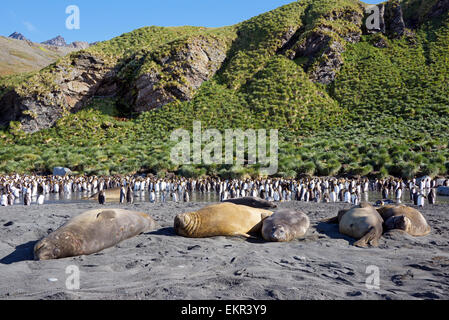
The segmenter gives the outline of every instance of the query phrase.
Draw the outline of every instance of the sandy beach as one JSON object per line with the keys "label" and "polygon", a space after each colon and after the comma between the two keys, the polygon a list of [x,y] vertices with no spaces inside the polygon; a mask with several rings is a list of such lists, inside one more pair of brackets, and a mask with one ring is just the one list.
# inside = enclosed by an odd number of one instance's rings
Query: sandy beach
{"label": "sandy beach", "polygon": [[[138,236],[97,254],[51,261],[33,261],[33,247],[36,242],[78,214],[101,206],[93,202],[24,207],[18,206],[0,208],[0,299],[149,299],[153,300],[192,299],[208,300],[225,299],[295,300],[350,299],[398,300],[409,299],[449,299],[449,206],[445,204],[430,206],[420,210],[432,228],[430,236],[415,238],[397,231],[387,233],[382,237],[379,248],[362,249],[352,246],[353,239],[339,234],[337,225],[323,224],[320,220],[335,216],[340,209],[351,208],[349,204],[336,204],[293,202],[282,203],[279,208],[298,208],[310,216],[311,226],[305,238],[288,243],[268,243],[263,240],[225,237],[202,239],[188,239],[174,235],[173,220],[176,214],[196,210],[210,204],[202,203],[138,203],[121,208],[149,213],[162,226],[159,230]],[[69,290],[66,286],[66,267],[74,265],[80,269],[80,290]],[[368,266],[376,266],[379,270],[379,288],[367,288],[366,281],[370,275],[367,271]],[[105,207],[114,208],[120,205],[109,204]]]}

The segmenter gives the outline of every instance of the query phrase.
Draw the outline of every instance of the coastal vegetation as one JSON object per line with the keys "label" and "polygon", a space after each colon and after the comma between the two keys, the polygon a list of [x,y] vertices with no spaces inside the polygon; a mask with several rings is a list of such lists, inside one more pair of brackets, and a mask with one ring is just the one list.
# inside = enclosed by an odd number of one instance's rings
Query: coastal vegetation
{"label": "coastal vegetation", "polygon": [[[234,26],[212,29],[192,27],[161,28],[147,27],[98,44],[86,50],[101,56],[111,64],[121,66],[120,77],[127,81],[138,78],[146,70],[151,69],[156,58],[198,36],[219,40],[227,49],[227,58],[213,78],[203,83],[191,101],[173,101],[160,108],[137,114],[119,97],[95,98],[82,110],[59,119],[54,127],[30,134],[24,133],[16,121],[0,131],[0,173],[50,172],[54,166],[68,167],[80,174],[108,175],[146,172],[161,175],[171,172],[191,177],[214,175],[226,177],[258,176],[258,166],[206,165],[175,165],[170,160],[170,133],[179,128],[191,129],[194,121],[201,121],[203,129],[279,129],[280,143],[278,176],[295,177],[305,174],[322,176],[341,175],[384,177],[391,175],[406,178],[418,175],[449,175],[449,17],[447,13],[435,18],[428,18],[420,12],[420,25],[402,37],[390,38],[382,34],[363,34],[358,42],[348,42],[341,39],[354,31],[356,26],[340,19],[330,20],[325,17],[339,16],[339,12],[363,12],[363,4],[354,0],[305,0],[292,3]],[[324,25],[336,31],[336,41],[344,43],[343,65],[330,85],[310,80],[310,67],[304,57],[292,59],[278,51],[283,36],[290,30],[300,30],[303,38]],[[33,88],[33,80],[39,83],[39,91],[47,91],[44,75],[51,74],[57,63],[38,73],[0,78],[0,97],[13,87]],[[424,0],[403,1],[404,17],[410,17],[417,8],[428,11],[433,7]],[[381,40],[386,44],[381,47],[374,45]]]}

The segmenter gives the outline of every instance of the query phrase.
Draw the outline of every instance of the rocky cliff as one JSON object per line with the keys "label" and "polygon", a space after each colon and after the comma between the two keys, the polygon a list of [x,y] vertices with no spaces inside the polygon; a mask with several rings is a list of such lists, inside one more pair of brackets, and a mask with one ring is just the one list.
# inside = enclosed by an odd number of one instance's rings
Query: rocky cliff
{"label": "rocky cliff", "polygon": [[[126,102],[133,106],[132,111],[137,112],[147,111],[164,105],[176,99],[183,101],[190,100],[203,82],[209,80],[217,71],[226,57],[226,46],[218,40],[213,38],[200,37],[189,39],[181,42],[162,55],[150,52],[139,58],[134,57],[123,66],[117,67],[108,64],[101,58],[87,51],[82,51],[64,59],[46,70],[34,76],[25,83],[4,95],[0,101],[0,126],[13,121],[20,122],[22,131],[33,132],[50,127],[67,112],[77,112],[82,108],[95,96],[103,97],[120,95]],[[135,65],[140,60],[139,70],[132,70],[133,74],[131,78],[125,77],[126,69]]]}
{"label": "rocky cliff", "polygon": [[33,132],[50,127],[67,112],[75,112],[81,109],[91,97],[100,92],[104,94],[114,94],[116,88],[102,87],[103,84],[108,84],[108,80],[114,77],[115,73],[113,68],[105,64],[103,60],[89,53],[81,52],[61,61],[29,79],[24,83],[4,95],[0,101],[0,125],[4,125],[12,121],[19,121],[24,132]]}
{"label": "rocky cliff", "polygon": [[[217,75],[229,87],[239,91],[239,86],[230,82],[251,83],[251,77],[275,55],[282,55],[300,65],[313,83],[329,85],[334,82],[345,62],[343,56],[348,44],[359,43],[363,34],[382,33],[390,39],[396,39],[410,33],[417,22],[404,14],[417,0],[411,0],[405,3],[395,0],[379,5],[381,24],[380,30],[366,30],[364,25],[365,5],[355,0],[344,2],[341,7],[335,7],[331,2],[322,0],[324,6],[318,6],[312,1],[305,1],[285,6],[292,15],[286,18],[286,14],[273,14],[254,19],[234,27],[228,27],[221,30],[194,29],[195,35],[180,36],[168,29],[161,30],[165,35],[143,41],[139,38],[144,31],[139,29],[135,34],[122,36],[61,60],[50,68],[45,69],[24,83],[9,90],[0,99],[0,125],[6,125],[12,121],[18,121],[25,132],[33,132],[50,127],[61,117],[69,112],[76,112],[86,106],[93,97],[115,96],[121,103],[130,106],[130,111],[139,113],[159,108],[174,101],[190,101],[202,84]],[[449,0],[439,0],[434,3],[426,14],[427,19],[447,14]],[[379,48],[387,47],[386,38],[380,38],[374,45]],[[59,46],[67,45],[62,37],[58,37],[50,42]],[[272,26],[277,26],[280,31],[272,32]],[[113,54],[108,54],[106,49],[114,48]],[[84,43],[73,45],[84,47]],[[241,70],[247,72],[243,77]]]}
{"label": "rocky cliff", "polygon": [[221,66],[226,57],[226,46],[218,39],[202,37],[193,38],[181,43],[162,55],[158,54],[149,53],[144,57],[146,67],[142,67],[131,86],[130,94],[126,94],[125,97],[129,104],[133,106],[133,111],[138,112],[148,111],[155,108],[159,108],[175,100],[184,101],[191,100],[199,87],[213,76]]}

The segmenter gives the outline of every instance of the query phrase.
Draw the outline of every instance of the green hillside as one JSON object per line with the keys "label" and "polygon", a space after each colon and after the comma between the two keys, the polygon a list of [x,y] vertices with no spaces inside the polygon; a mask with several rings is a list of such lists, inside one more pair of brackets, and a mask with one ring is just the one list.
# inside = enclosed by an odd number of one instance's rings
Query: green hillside
{"label": "green hillside", "polygon": [[[99,44],[86,50],[106,59],[107,63],[120,69],[119,80],[125,86],[147,70],[159,67],[158,61],[174,49],[200,37],[216,41],[226,48],[227,58],[220,69],[211,80],[204,82],[191,101],[174,101],[158,109],[136,114],[121,96],[94,99],[87,108],[59,119],[54,127],[31,134],[24,133],[16,121],[0,132],[0,173],[49,172],[55,166],[66,166],[79,173],[94,174],[132,173],[141,171],[159,174],[175,172],[188,176],[208,174],[226,176],[258,175],[257,167],[207,166],[177,166],[169,162],[172,144],[169,140],[172,131],[179,128],[190,129],[194,120],[201,120],[203,128],[280,129],[279,176],[292,177],[305,173],[312,175],[361,175],[410,177],[418,174],[449,175],[449,13],[430,18],[429,13],[437,1],[411,0],[402,2],[405,21],[413,17],[418,25],[399,38],[381,34],[362,34],[359,41],[344,40],[361,30],[356,18],[363,15],[363,4],[355,0],[302,0],[282,7],[234,26],[213,29],[189,27],[168,28],[152,27],[143,28]],[[312,80],[315,70],[333,56],[325,53],[327,48],[308,56],[294,55],[315,34],[325,35],[330,42],[344,49],[341,55],[343,63],[334,80],[326,84]],[[48,91],[52,83],[53,70],[60,64],[69,63],[73,56],[68,56],[35,75],[0,78],[0,97],[12,88],[20,87],[22,91]],[[160,70],[164,80],[161,86],[184,80]],[[282,39],[293,33],[296,41],[290,46]],[[381,39],[387,45],[383,48],[375,46]]]}

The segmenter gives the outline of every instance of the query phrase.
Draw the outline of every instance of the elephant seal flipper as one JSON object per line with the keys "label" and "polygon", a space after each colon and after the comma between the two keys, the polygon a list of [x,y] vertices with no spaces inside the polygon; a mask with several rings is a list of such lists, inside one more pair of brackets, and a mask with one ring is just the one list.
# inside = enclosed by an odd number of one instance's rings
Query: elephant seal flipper
{"label": "elephant seal flipper", "polygon": [[354,243],[354,246],[364,248],[368,247],[368,244],[372,246],[377,247],[379,246],[378,238],[378,234],[377,230],[373,227],[372,227],[365,236],[364,236],[359,240]]}

